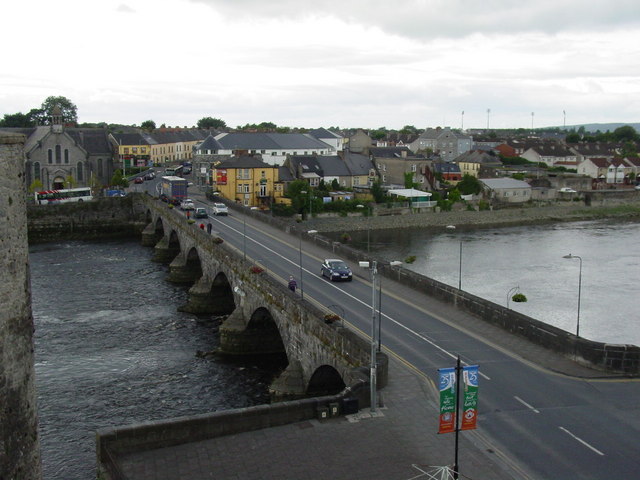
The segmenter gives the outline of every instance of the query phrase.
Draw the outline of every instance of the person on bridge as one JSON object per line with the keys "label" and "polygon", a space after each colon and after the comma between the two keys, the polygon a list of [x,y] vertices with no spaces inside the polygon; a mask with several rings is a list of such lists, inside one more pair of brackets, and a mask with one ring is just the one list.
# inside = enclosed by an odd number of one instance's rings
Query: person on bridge
{"label": "person on bridge", "polygon": [[200,229],[204,230],[205,228],[205,227],[204,223],[201,223],[199,227],[200,227]]}
{"label": "person on bridge", "polygon": [[292,275],[291,275],[288,283],[288,287],[291,291],[295,293],[297,287],[297,283]]}
{"label": "person on bridge", "polygon": [[212,225],[209,221],[207,224],[207,233],[210,234],[211,234],[212,230]]}

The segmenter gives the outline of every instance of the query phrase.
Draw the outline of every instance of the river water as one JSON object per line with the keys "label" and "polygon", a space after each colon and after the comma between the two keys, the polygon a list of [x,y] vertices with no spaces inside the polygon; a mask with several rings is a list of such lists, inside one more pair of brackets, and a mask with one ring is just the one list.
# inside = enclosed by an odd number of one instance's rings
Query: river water
{"label": "river water", "polygon": [[217,323],[214,319],[177,312],[178,307],[186,302],[186,288],[165,282],[167,267],[151,262],[152,249],[140,246],[138,242],[121,241],[101,243],[67,242],[38,245],[30,248],[33,311],[35,323],[36,381],[44,478],[48,480],[83,480],[96,478],[95,432],[99,428],[249,406],[268,402],[268,387],[280,366],[226,362],[212,358],[196,358],[196,350],[209,351],[218,345]]}
{"label": "river water", "polygon": [[[456,287],[461,283],[462,290],[506,306],[509,292],[516,287],[528,298],[526,303],[509,302],[509,307],[524,314],[573,333],[578,330],[578,296],[580,292],[579,335],[596,341],[640,345],[640,323],[637,306],[640,283],[640,249],[636,249],[640,235],[640,225],[636,222],[614,221],[585,221],[578,222],[490,229],[444,229],[439,233],[428,232],[423,229],[381,230],[370,232],[370,246],[372,254],[388,260],[404,260],[411,255],[416,257],[415,262],[404,267]],[[352,232],[355,247],[367,250],[367,240],[365,232]],[[582,257],[582,274],[579,260],[562,258],[569,253]],[[462,265],[460,269],[460,247],[462,243]]]}

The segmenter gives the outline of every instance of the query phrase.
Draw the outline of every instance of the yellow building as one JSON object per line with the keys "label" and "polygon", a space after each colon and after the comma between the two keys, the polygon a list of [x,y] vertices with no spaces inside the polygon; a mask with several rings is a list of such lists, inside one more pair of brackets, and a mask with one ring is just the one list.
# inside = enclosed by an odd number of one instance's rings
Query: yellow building
{"label": "yellow building", "polygon": [[242,156],[219,162],[212,170],[212,187],[224,198],[248,206],[253,206],[261,208],[269,208],[272,203],[277,203],[284,193],[284,184],[279,181],[278,173],[279,167],[275,165],[270,165],[262,161],[261,156]]}
{"label": "yellow building", "polygon": [[150,161],[151,147],[146,138],[138,133],[110,133],[109,139],[114,148],[114,152],[116,163],[120,165],[120,168],[125,168],[125,170],[132,167],[145,167],[150,165]]}

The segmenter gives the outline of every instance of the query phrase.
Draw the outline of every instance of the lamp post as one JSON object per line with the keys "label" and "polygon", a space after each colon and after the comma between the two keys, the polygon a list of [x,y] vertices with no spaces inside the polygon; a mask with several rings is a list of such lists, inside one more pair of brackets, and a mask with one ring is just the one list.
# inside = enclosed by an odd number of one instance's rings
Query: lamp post
{"label": "lamp post", "polygon": [[305,195],[308,193],[306,190],[302,190],[301,189],[300,194]]}
{"label": "lamp post", "polygon": [[[377,261],[373,260],[374,261],[360,261],[358,266],[365,268],[369,268],[371,273],[372,292],[371,313],[372,318],[371,325],[371,332],[370,345],[371,349],[370,354],[370,412],[375,415],[377,403],[377,350],[376,321],[376,296],[377,266]],[[401,264],[403,262],[395,261],[388,264],[393,266]]]}
{"label": "lamp post", "polygon": [[461,290],[462,269],[462,247],[463,249],[462,241],[460,241],[459,252],[459,282],[458,289]]}
{"label": "lamp post", "polygon": [[[367,252],[369,255],[370,251],[370,221],[368,218],[367,223]],[[365,206],[361,204],[359,204],[355,206],[359,209],[363,209],[366,207]],[[369,218],[371,215],[371,206],[370,205],[368,206]]]}
{"label": "lamp post", "polygon": [[581,286],[582,264],[582,257],[575,255],[570,254],[563,256],[563,258],[570,259],[574,259],[574,258],[579,260],[579,276],[578,293],[577,316],[576,336],[579,337],[580,321],[580,314],[581,292]]}
{"label": "lamp post", "polygon": [[[300,285],[301,299],[305,298],[304,297],[303,277],[302,260],[302,230],[300,230],[299,239],[299,269]],[[306,232],[311,235],[317,233],[317,230],[310,230]]]}
{"label": "lamp post", "polygon": [[513,294],[514,294],[519,290],[519,286],[515,286],[517,287],[513,287],[508,291],[507,296],[507,309],[509,309],[509,301],[512,295]]}
{"label": "lamp post", "polygon": [[[381,334],[382,332],[381,327],[382,311],[381,313],[382,289],[382,281],[380,278],[379,282],[378,293],[378,345],[377,349],[379,353],[381,350]],[[402,265],[403,262],[399,261],[392,261],[386,264],[381,264],[381,266],[397,266]]]}
{"label": "lamp post", "polygon": [[242,206],[243,210],[242,214],[243,216],[243,262],[246,263],[246,211],[244,211],[244,205]]}

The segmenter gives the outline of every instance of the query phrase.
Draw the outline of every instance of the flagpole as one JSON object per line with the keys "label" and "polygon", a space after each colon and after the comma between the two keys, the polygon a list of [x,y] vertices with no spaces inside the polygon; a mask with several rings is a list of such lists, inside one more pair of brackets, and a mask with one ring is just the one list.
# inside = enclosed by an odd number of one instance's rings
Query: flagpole
{"label": "flagpole", "polygon": [[459,354],[457,358],[456,369],[456,398],[455,421],[455,450],[454,469],[453,478],[456,480],[458,479],[458,475],[459,467],[458,460],[459,430],[459,415],[460,379],[460,372],[461,368],[460,363],[460,358]]}

